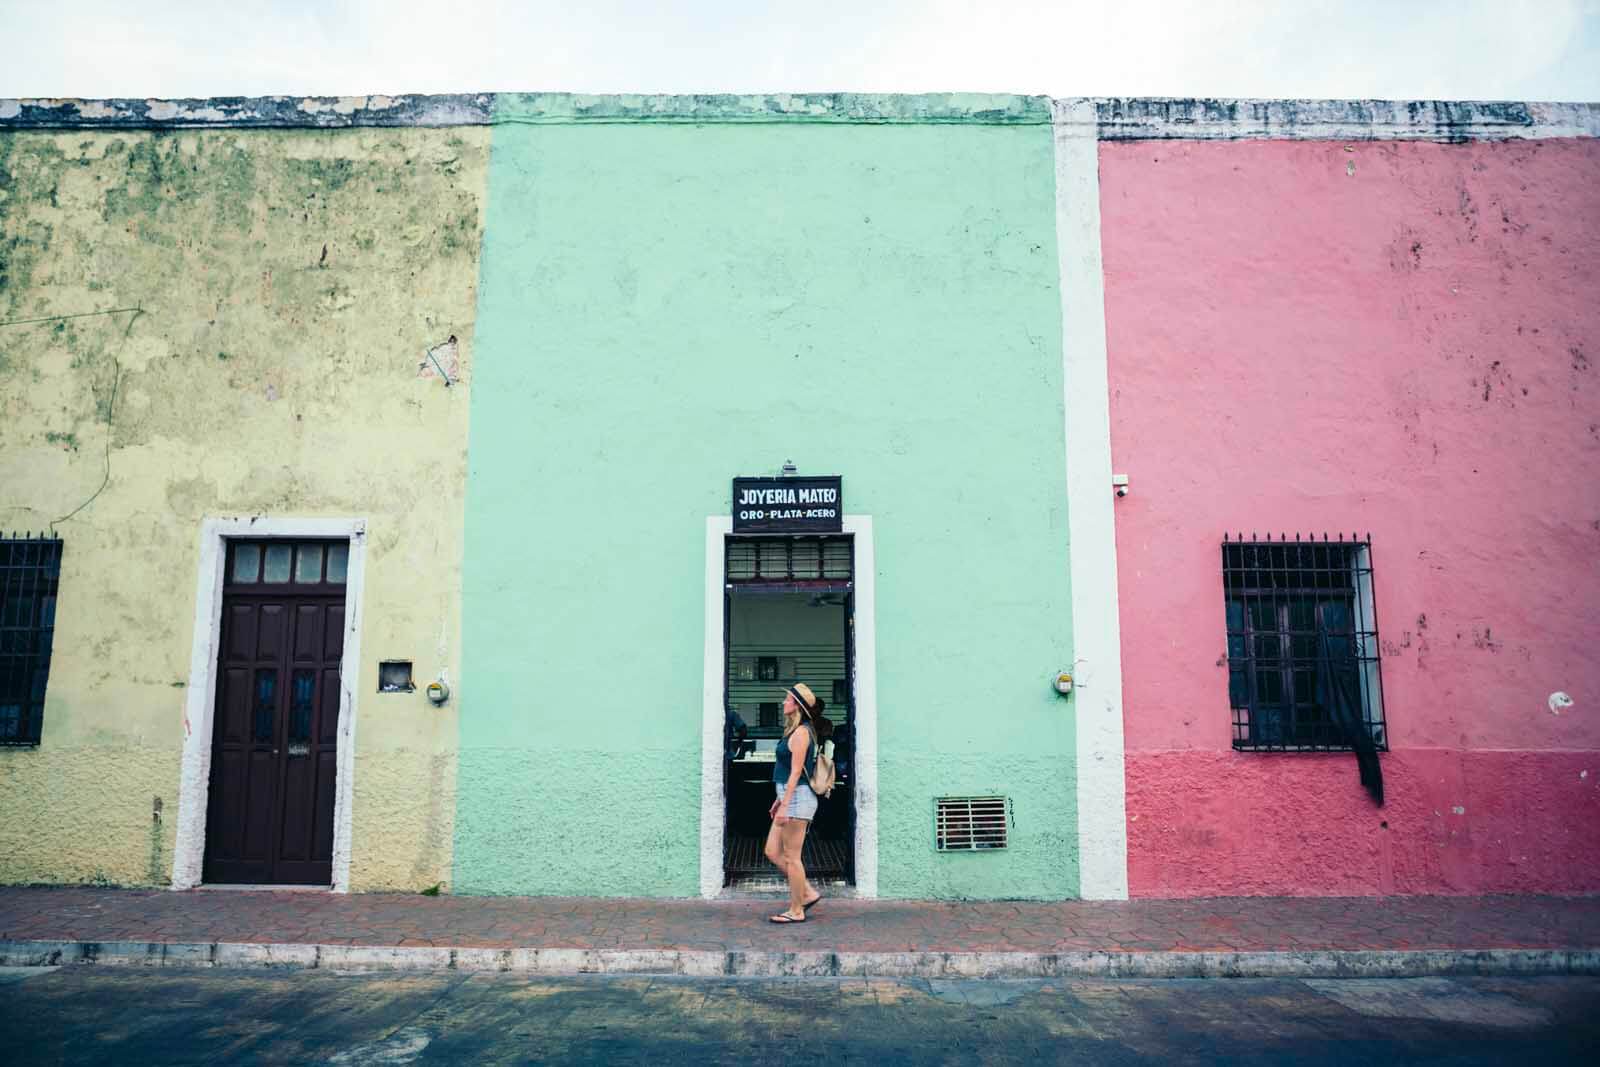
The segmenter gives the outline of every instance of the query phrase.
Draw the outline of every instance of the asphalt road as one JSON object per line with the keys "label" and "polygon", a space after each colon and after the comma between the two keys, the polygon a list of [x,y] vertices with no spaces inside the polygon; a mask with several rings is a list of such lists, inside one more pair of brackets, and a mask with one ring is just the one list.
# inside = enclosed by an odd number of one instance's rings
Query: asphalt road
{"label": "asphalt road", "polygon": [[387,1065],[454,1063],[503,1064],[905,1063],[1284,1064],[1547,1064],[1600,1062],[1600,978],[1430,979],[1387,980],[957,981],[826,979],[732,980],[593,977],[546,979],[493,975],[177,970],[80,966],[50,970],[0,970],[0,1060],[7,1064],[197,1064],[201,1063]]}

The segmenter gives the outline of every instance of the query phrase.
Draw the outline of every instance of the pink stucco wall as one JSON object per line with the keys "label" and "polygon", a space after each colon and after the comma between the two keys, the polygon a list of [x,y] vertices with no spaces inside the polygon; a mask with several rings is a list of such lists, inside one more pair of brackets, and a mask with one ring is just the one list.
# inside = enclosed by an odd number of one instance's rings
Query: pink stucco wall
{"label": "pink stucco wall", "polygon": [[[1521,143],[1124,142],[1101,145],[1101,186],[1114,467],[1133,483],[1116,512],[1125,681],[1130,883],[1134,895],[1452,893],[1514,891],[1600,891],[1600,141],[1557,140]],[[1381,810],[1360,790],[1353,756],[1232,753],[1218,544],[1224,532],[1339,532],[1371,532],[1391,754],[1383,756],[1388,802]],[[1558,690],[1577,702],[1558,716],[1547,703]]]}

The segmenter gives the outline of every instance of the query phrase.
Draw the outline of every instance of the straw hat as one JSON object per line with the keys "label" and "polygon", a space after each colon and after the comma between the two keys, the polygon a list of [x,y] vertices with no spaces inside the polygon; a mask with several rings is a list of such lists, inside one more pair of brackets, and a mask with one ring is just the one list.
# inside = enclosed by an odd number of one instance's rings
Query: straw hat
{"label": "straw hat", "polygon": [[796,683],[787,689],[788,694],[792,695],[808,717],[816,714],[817,699],[811,688],[804,683]]}

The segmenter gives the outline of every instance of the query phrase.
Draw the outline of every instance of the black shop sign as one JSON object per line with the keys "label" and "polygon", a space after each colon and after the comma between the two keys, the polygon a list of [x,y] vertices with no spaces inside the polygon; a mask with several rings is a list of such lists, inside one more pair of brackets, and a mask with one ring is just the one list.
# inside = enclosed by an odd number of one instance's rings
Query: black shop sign
{"label": "black shop sign", "polygon": [[836,533],[842,531],[842,476],[791,476],[773,478],[739,477],[733,480],[732,509],[732,528],[735,533]]}

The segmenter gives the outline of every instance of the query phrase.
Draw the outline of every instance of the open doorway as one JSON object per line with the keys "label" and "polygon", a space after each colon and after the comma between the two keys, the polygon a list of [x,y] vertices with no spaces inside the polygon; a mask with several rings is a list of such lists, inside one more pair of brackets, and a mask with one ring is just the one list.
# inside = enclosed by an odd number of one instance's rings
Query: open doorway
{"label": "open doorway", "polygon": [[854,725],[854,608],[853,539],[845,535],[824,537],[726,537],[725,545],[724,633],[723,886],[736,888],[778,883],[780,877],[763,855],[773,788],[774,751],[782,733],[782,698],[786,687],[802,681],[825,700],[825,713],[835,727],[833,738],[838,780],[832,795],[823,799],[807,836],[803,861],[814,883],[855,884]]}

